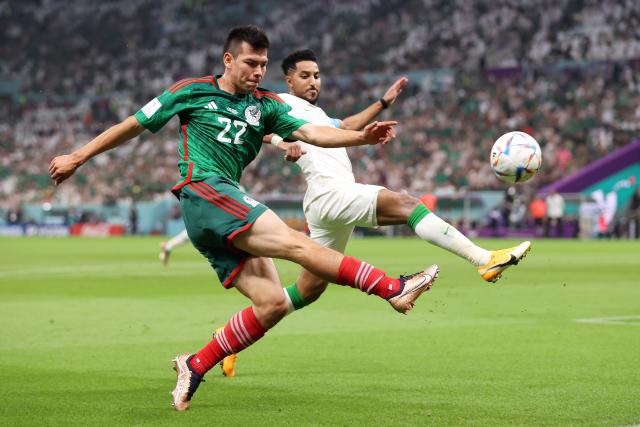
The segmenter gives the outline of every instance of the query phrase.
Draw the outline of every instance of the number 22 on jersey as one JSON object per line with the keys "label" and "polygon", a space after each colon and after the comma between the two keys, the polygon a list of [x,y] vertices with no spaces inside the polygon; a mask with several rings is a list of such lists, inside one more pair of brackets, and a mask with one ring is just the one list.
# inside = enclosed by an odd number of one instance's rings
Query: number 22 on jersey
{"label": "number 22 on jersey", "polygon": [[226,136],[231,130],[232,122],[234,127],[233,132],[235,135],[232,142],[235,144],[243,144],[240,138],[246,131],[247,123],[239,120],[232,120],[228,118],[224,117],[218,117],[217,121],[226,126],[218,135],[217,139],[221,142],[227,143],[231,143],[232,141],[231,137]]}

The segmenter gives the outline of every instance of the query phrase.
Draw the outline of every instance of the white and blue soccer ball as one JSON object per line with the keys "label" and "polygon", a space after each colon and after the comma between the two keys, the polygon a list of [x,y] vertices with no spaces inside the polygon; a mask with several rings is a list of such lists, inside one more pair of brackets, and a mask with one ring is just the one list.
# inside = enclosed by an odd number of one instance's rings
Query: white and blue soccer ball
{"label": "white and blue soccer ball", "polygon": [[531,136],[523,132],[516,131],[506,133],[496,140],[491,151],[490,162],[491,168],[498,179],[507,183],[520,183],[528,181],[534,177],[540,168],[542,161],[541,150],[537,141]]}

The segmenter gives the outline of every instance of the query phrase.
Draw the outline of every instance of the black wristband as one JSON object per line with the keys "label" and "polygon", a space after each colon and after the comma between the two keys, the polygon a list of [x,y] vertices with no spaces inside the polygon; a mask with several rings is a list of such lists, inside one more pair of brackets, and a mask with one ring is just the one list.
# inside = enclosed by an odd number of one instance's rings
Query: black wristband
{"label": "black wristband", "polygon": [[383,99],[385,98],[380,98],[379,101],[381,103],[382,107],[382,109],[387,109],[389,107],[389,103],[385,100]]}

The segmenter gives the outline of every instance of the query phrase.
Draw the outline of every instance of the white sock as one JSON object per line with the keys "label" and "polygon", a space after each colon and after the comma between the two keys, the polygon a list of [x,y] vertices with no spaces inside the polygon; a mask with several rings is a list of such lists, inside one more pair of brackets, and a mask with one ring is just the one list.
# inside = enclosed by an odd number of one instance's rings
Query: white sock
{"label": "white sock", "polygon": [[444,221],[432,212],[424,217],[415,227],[415,232],[420,238],[438,246],[466,259],[476,266],[484,265],[489,262],[491,256],[490,252],[476,245],[454,227]]}
{"label": "white sock", "polygon": [[172,251],[175,247],[180,246],[188,242],[189,238],[186,229],[172,238],[165,244],[165,249],[168,251]]}
{"label": "white sock", "polygon": [[286,315],[288,315],[296,310],[289,294],[286,288],[283,288],[283,292],[286,300],[288,304],[288,310]]}

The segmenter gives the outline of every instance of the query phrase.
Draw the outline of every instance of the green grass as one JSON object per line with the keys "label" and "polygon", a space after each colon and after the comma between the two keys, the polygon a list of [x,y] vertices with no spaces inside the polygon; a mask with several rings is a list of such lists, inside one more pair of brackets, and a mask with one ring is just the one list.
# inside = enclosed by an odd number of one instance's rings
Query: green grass
{"label": "green grass", "polygon": [[[470,266],[449,253],[413,239],[352,240],[348,251],[395,274],[407,273],[434,261],[441,265],[441,279],[408,316],[398,315],[384,302],[351,289],[333,286],[317,303],[285,319],[258,344],[240,355],[237,378],[226,379],[213,370],[198,392],[188,413],[175,413],[169,403],[175,377],[169,362],[176,353],[197,350],[207,341],[212,329],[249,304],[235,290],[224,291],[206,262],[192,248],[177,249],[167,270],[157,262],[157,239],[4,239],[0,240],[0,425],[478,425],[571,425],[622,426],[640,423],[640,243],[610,241],[588,242],[535,241],[530,256],[495,285],[484,284]],[[296,278],[297,270],[293,264],[278,262],[279,271],[287,284]],[[578,323],[575,319],[617,317],[638,316],[615,323]],[[513,242],[482,241],[487,248],[500,248]]]}

